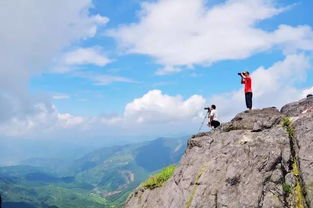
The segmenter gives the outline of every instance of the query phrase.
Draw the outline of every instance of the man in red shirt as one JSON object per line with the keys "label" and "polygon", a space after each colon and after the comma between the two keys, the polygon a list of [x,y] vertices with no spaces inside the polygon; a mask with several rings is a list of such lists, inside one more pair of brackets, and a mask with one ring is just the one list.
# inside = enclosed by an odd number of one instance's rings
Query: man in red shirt
{"label": "man in red shirt", "polygon": [[252,99],[253,95],[252,90],[252,80],[250,76],[248,71],[245,72],[241,73],[240,72],[241,80],[241,84],[242,84],[246,85],[244,86],[245,98],[247,108],[250,110],[252,109]]}

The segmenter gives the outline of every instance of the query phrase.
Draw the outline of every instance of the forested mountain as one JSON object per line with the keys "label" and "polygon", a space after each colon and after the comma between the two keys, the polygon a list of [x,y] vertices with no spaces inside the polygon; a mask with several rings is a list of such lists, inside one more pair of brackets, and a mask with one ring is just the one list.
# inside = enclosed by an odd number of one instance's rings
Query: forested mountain
{"label": "forested mountain", "polygon": [[160,138],[151,141],[121,146],[105,147],[89,153],[76,160],[67,160],[39,158],[27,159],[17,166],[0,167],[0,190],[4,203],[4,208],[17,207],[44,208],[51,207],[55,208],[90,207],[121,207],[124,203],[129,193],[151,174],[168,165],[177,163],[185,150],[186,146],[187,137],[182,138]]}

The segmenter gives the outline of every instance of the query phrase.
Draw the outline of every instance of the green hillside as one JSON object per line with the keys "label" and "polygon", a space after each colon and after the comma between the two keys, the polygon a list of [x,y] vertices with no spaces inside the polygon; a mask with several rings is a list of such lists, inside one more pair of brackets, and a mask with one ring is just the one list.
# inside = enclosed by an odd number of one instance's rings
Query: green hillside
{"label": "green hillside", "polygon": [[186,138],[176,138],[168,139],[160,138],[152,141],[128,145],[102,148],[86,155],[77,160],[58,165],[58,162],[53,162],[53,168],[49,167],[48,161],[53,161],[50,159],[34,159],[26,160],[23,165],[0,168],[0,192],[4,200],[4,208],[16,207],[31,208],[77,208],[95,208],[100,207],[104,208],[109,207],[115,208],[122,207],[130,192],[151,175],[151,174],[168,165],[177,163],[186,148]]}

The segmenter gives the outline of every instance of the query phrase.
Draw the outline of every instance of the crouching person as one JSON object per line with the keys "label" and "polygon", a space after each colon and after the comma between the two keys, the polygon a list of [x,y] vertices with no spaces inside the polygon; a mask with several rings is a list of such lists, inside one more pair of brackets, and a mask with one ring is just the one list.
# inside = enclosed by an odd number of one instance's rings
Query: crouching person
{"label": "crouching person", "polygon": [[216,107],[215,105],[211,105],[210,111],[211,109],[211,111],[208,117],[209,119],[208,127],[209,125],[209,127],[218,128],[216,127],[220,126],[220,122],[218,120],[218,116],[217,112]]}

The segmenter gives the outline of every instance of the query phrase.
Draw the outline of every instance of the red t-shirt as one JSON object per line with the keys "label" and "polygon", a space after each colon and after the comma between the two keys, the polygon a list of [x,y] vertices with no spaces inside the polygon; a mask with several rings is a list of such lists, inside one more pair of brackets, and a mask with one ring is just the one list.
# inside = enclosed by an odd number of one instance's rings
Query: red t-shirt
{"label": "red t-shirt", "polygon": [[245,93],[250,92],[252,92],[252,80],[250,76],[246,77],[244,80],[243,78],[242,84],[244,84],[245,85],[244,90]]}

